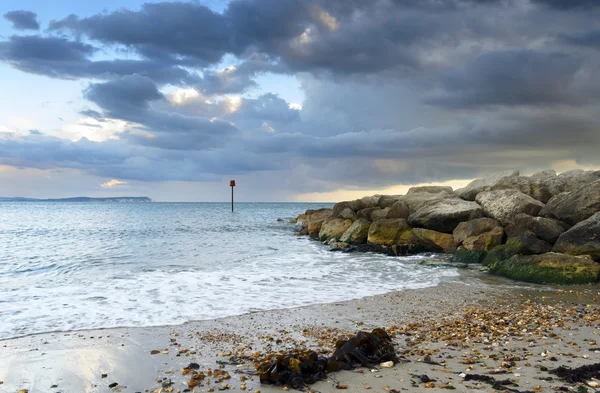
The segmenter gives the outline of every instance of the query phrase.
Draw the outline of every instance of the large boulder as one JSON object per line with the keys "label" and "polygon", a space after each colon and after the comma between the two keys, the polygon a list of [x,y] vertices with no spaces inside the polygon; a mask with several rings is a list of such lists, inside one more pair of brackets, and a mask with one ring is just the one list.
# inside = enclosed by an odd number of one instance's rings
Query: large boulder
{"label": "large boulder", "polygon": [[305,214],[306,219],[307,221],[314,220],[319,220],[328,218],[332,215],[333,211],[333,209],[327,208],[321,208],[323,209],[315,210],[307,210]]}
{"label": "large boulder", "polygon": [[367,241],[369,229],[371,222],[367,220],[363,219],[358,219],[344,232],[340,238],[341,241],[346,243],[353,244],[365,244]]}
{"label": "large boulder", "polygon": [[491,218],[483,217],[472,220],[459,223],[453,232],[454,239],[457,244],[461,244],[466,238],[477,236],[486,232],[488,232],[497,227],[501,227],[500,222]]}
{"label": "large boulder", "polygon": [[321,231],[322,225],[325,220],[323,217],[322,219],[310,220],[307,224],[307,233],[311,239],[318,239],[320,231]]}
{"label": "large boulder", "polygon": [[502,244],[502,242],[504,235],[504,231],[502,227],[497,226],[493,228],[489,231],[473,236],[467,238],[463,241],[462,246],[465,249],[471,251],[488,251]]}
{"label": "large boulder", "polygon": [[416,193],[409,194],[399,197],[399,201],[402,201],[409,210],[411,214],[415,212],[422,207],[432,202],[450,198],[457,199],[453,194],[449,194],[445,192],[439,193],[429,193],[422,192]]}
{"label": "large boulder", "polygon": [[350,208],[345,208],[339,213],[337,217],[340,218],[345,219],[349,219],[353,221],[357,219],[357,214]]}
{"label": "large boulder", "polygon": [[405,242],[410,235],[410,227],[405,219],[384,219],[371,223],[368,233],[368,243],[375,245],[393,245]]}
{"label": "large boulder", "polygon": [[596,260],[600,260],[600,212],[577,224],[560,236],[553,248],[553,251],[573,255],[589,255]]}
{"label": "large boulder", "polygon": [[391,219],[402,218],[407,219],[409,215],[409,210],[405,203],[402,201],[396,201],[389,209],[388,213],[386,218]]}
{"label": "large boulder", "polygon": [[552,251],[552,244],[546,242],[536,237],[535,234],[530,231],[526,231],[517,236],[508,238],[506,244],[506,248],[513,254],[524,254],[522,255],[541,254]]}
{"label": "large boulder", "polygon": [[451,233],[459,223],[477,218],[482,217],[482,209],[477,203],[465,201],[458,198],[446,198],[444,199],[432,200],[411,214],[408,218],[408,222],[411,226],[420,227],[446,233]]}
{"label": "large boulder", "polygon": [[390,209],[388,206],[387,208],[381,209],[376,209],[372,211],[370,216],[371,220],[372,221],[376,221],[387,218],[388,213]]}
{"label": "large boulder", "polygon": [[414,243],[420,246],[424,250],[432,252],[436,252],[453,253],[456,249],[456,247],[453,236],[450,234],[438,232],[433,230],[418,228],[414,228],[412,231],[412,239]]}
{"label": "large boulder", "polygon": [[600,281],[600,263],[594,261],[588,256],[574,256],[556,253],[546,253],[541,255],[533,255],[529,256],[515,255],[505,260],[497,261],[488,265],[492,273],[517,280],[522,281],[544,284],[581,284],[594,283]]}
{"label": "large boulder", "polygon": [[321,241],[332,239],[340,239],[347,229],[352,225],[353,221],[348,219],[335,218],[333,219],[328,219],[323,222],[320,230],[318,236]]}
{"label": "large boulder", "polygon": [[380,198],[381,198],[381,195],[376,195],[372,196],[366,196],[360,199],[360,205],[361,209],[372,208],[378,207]]}
{"label": "large boulder", "polygon": [[454,191],[458,196],[465,200],[474,201],[477,195],[482,192],[490,190],[497,184],[503,180],[508,177],[514,177],[519,176],[519,171],[508,171],[482,179],[475,179],[465,187]]}
{"label": "large boulder", "polygon": [[527,231],[534,233],[536,237],[549,243],[554,244],[562,233],[569,229],[569,225],[560,221],[543,217],[534,217],[527,214],[518,214],[515,218],[509,225],[505,227],[505,231],[508,237],[516,237]]}
{"label": "large boulder", "polygon": [[420,186],[416,187],[412,187],[408,190],[407,195],[418,193],[445,194],[452,194],[454,193],[452,187],[448,186]]}
{"label": "large boulder", "polygon": [[579,188],[600,179],[600,171],[585,171],[580,169],[576,169],[559,174],[558,177],[559,181],[563,184],[563,192],[568,192]]}
{"label": "large boulder", "polygon": [[351,203],[347,201],[343,201],[345,202],[340,202],[335,204],[332,211],[331,217],[334,218],[340,218],[340,214],[344,211],[348,209],[352,210],[351,205]]}
{"label": "large boulder", "polygon": [[526,176],[509,176],[501,179],[494,185],[489,190],[511,189],[515,189],[543,203],[545,203],[554,196],[563,191],[564,187],[564,182],[559,178],[554,170],[549,170],[540,172],[528,177]]}
{"label": "large boulder", "polygon": [[375,207],[371,207],[373,208],[368,208],[362,209],[357,212],[357,218],[361,219],[359,218],[365,219],[370,221],[371,219],[371,213],[376,210],[379,210],[379,208]]}
{"label": "large boulder", "polygon": [[540,211],[544,206],[544,204],[521,192],[513,189],[507,189],[505,190],[486,191],[478,194],[476,200],[481,206],[486,216],[494,218],[504,225],[509,225],[515,219],[518,214],[525,213],[536,217]]}
{"label": "large boulder", "polygon": [[382,195],[379,200],[378,205],[381,208],[386,208],[391,207],[394,203],[398,201],[399,196],[386,195]]}
{"label": "large boulder", "polygon": [[571,225],[574,225],[590,217],[594,214],[600,211],[600,180],[596,180],[575,190],[559,194],[550,199],[545,207],[541,210],[540,215],[544,217],[553,218],[563,221]]}

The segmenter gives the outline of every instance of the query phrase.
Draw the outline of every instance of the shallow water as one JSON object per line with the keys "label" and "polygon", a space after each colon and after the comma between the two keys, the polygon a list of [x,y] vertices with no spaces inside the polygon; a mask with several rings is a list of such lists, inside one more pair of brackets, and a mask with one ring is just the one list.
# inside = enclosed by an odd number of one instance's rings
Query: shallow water
{"label": "shallow water", "polygon": [[41,332],[124,326],[149,326],[177,324],[192,320],[214,319],[264,309],[277,309],[318,303],[348,300],[395,290],[436,286],[443,278],[458,276],[457,270],[414,265],[419,256],[395,258],[372,254],[347,254],[330,252],[327,247],[294,234],[295,226],[275,220],[295,216],[309,208],[327,207],[331,205],[283,203],[238,204],[235,213],[230,212],[230,204],[196,203],[183,204],[171,203],[0,203],[0,339]]}

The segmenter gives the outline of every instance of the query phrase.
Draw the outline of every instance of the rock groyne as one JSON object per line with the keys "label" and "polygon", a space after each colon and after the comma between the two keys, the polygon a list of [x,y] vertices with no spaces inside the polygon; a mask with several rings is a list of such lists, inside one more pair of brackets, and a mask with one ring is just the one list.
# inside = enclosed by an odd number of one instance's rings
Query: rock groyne
{"label": "rock groyne", "polygon": [[491,273],[529,282],[560,284],[582,284],[600,282],[600,171],[575,170],[557,174],[551,169],[529,176],[521,176],[518,171],[504,173],[490,178],[475,180],[462,189],[454,190],[450,187],[430,186],[411,188],[406,195],[376,195],[338,203],[331,209],[308,210],[292,221],[302,226],[299,233],[327,243],[334,249],[348,251],[372,251],[395,255],[402,255],[429,252],[453,254],[454,262],[485,264]]}

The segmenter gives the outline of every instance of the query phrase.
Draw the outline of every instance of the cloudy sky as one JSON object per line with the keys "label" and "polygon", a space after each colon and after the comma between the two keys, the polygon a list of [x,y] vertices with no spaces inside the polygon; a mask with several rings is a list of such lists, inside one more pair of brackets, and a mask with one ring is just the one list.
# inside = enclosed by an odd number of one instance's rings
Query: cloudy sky
{"label": "cloudy sky", "polygon": [[410,185],[433,182],[459,186],[476,177],[508,169],[519,169],[526,174],[549,167],[558,170],[600,167],[600,1],[594,0],[213,0],[162,2],[135,0],[104,0],[100,2],[76,2],[65,0],[1,0],[0,11],[0,196],[57,197],[75,196],[146,195],[161,201],[227,201],[229,179],[237,179],[239,200],[251,201],[336,200],[377,192],[400,192]]}

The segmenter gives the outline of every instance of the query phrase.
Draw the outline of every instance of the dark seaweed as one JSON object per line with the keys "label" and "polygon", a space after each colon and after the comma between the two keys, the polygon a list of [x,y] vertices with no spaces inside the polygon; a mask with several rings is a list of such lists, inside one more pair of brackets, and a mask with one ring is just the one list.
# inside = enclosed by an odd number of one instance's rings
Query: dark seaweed
{"label": "dark seaweed", "polygon": [[348,340],[341,340],[336,343],[336,350],[330,358],[318,355],[315,351],[308,351],[277,356],[262,364],[257,369],[262,384],[285,385],[293,388],[300,389],[307,385],[325,379],[328,372],[353,369],[363,366],[370,366],[387,361],[398,361],[391,339],[384,329],[379,328],[369,332],[360,332]]}
{"label": "dark seaweed", "polygon": [[553,370],[547,371],[550,373],[556,375],[561,378],[567,382],[571,383],[584,382],[589,380],[593,378],[600,379],[600,363],[591,364],[583,366],[576,368],[572,368],[564,366],[561,366]]}

